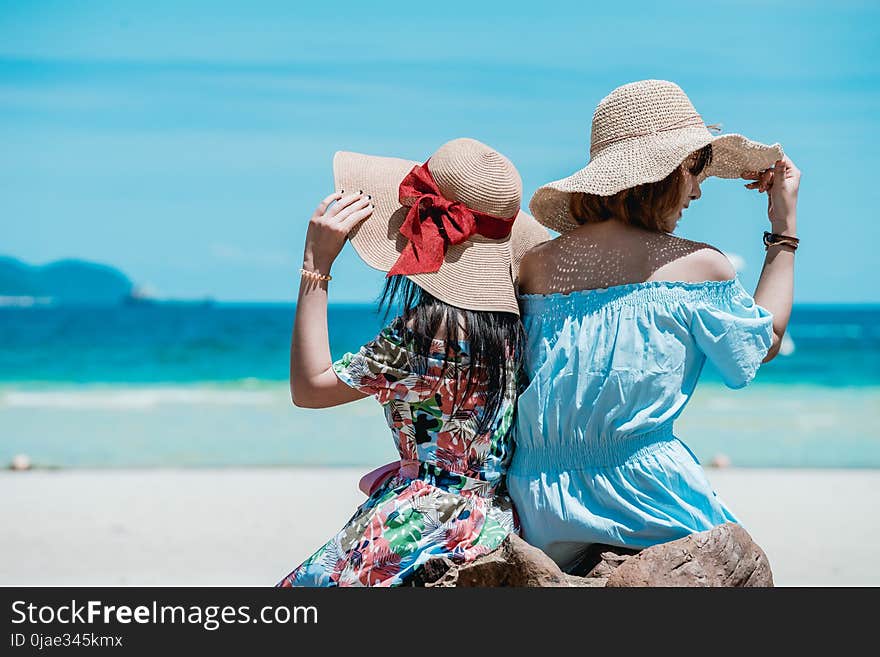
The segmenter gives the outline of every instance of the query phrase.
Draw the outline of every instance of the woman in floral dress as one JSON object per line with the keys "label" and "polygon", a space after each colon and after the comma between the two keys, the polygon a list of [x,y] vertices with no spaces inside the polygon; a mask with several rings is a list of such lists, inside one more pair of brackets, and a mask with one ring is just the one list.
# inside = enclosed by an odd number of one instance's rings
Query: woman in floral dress
{"label": "woman in floral dress", "polygon": [[[516,526],[514,511],[505,489],[504,476],[511,459],[513,422],[522,350],[523,334],[511,274],[525,250],[548,238],[548,233],[520,209],[522,182],[510,161],[478,141],[462,138],[443,145],[426,163],[338,152],[333,163],[338,191],[321,203],[309,225],[291,349],[291,394],[296,405],[315,408],[332,406],[373,395],[382,406],[401,459],[399,469],[372,492],[341,530],[282,580],[278,586],[396,586],[407,583],[422,564],[438,556],[461,564],[494,550]],[[371,342],[333,363],[329,352],[326,309],[330,267],[348,238],[367,264],[389,273],[380,307],[400,307],[400,313]]]}

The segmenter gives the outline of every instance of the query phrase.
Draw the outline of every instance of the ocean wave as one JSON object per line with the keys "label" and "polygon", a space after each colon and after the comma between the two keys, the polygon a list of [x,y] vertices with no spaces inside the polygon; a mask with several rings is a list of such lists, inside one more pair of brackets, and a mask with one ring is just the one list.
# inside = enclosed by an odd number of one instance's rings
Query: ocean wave
{"label": "ocean wave", "polygon": [[32,296],[18,296],[0,295],[0,307],[18,307],[47,306],[52,304],[54,300],[53,297],[45,296],[38,297]]}
{"label": "ocean wave", "polygon": [[129,410],[148,409],[170,404],[187,405],[263,406],[286,402],[286,398],[283,392],[202,388],[172,387],[151,387],[145,388],[62,390],[27,391],[21,390],[9,390],[0,392],[0,406],[23,408],[49,408],[83,410],[98,409]]}

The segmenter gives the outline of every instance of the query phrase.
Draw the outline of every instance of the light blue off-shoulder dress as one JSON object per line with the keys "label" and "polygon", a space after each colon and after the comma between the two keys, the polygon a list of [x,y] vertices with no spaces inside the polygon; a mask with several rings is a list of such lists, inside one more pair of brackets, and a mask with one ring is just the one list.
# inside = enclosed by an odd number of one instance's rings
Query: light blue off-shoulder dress
{"label": "light blue off-shoulder dress", "polygon": [[508,475],[508,487],[520,517],[524,539],[543,550],[564,569],[576,565],[591,544],[598,543],[638,549],[680,538],[737,519],[713,490],[695,455],[675,436],[674,422],[690,399],[708,357],[731,389],[750,384],[773,341],[772,314],[756,303],[738,279],[702,282],[652,281],[558,294],[520,296],[528,344],[526,363],[529,385],[518,399],[514,457]]}

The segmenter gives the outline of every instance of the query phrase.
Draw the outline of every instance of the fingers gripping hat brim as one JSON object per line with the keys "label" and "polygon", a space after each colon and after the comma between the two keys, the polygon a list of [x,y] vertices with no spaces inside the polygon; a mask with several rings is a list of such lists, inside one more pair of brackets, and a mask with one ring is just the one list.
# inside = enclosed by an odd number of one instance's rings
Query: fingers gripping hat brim
{"label": "fingers gripping hat brim", "polygon": [[[418,162],[395,158],[372,156],[348,152],[336,152],[333,162],[335,188],[348,194],[361,191],[371,195],[374,208],[372,215],[352,230],[349,236],[353,246],[361,258],[370,266],[386,272],[390,270],[405,245],[405,239],[398,231],[408,211],[398,201],[398,184]],[[392,181],[399,181],[397,186]]]}
{"label": "fingers gripping hat brim", "polygon": [[706,171],[706,176],[713,176],[730,179],[742,177],[743,173],[750,171],[762,171],[772,166],[785,155],[780,144],[766,145],[749,139],[739,134],[732,133],[714,137],[712,141],[713,153],[712,161]]}

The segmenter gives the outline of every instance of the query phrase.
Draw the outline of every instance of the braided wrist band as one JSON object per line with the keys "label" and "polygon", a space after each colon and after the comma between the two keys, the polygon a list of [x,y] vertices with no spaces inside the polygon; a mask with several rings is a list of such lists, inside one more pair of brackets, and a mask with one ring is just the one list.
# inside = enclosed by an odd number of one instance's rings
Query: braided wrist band
{"label": "braided wrist band", "polygon": [[763,241],[766,251],[769,247],[778,245],[783,246],[790,246],[793,250],[797,250],[799,243],[799,238],[792,236],[778,234],[765,231],[763,237]]}

